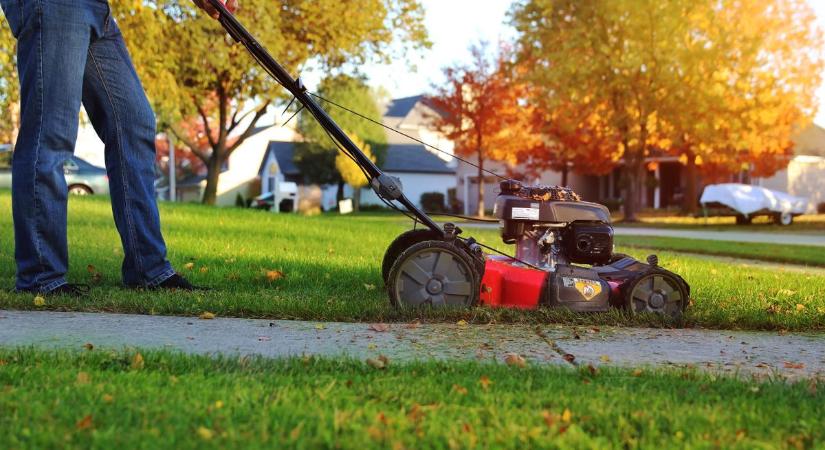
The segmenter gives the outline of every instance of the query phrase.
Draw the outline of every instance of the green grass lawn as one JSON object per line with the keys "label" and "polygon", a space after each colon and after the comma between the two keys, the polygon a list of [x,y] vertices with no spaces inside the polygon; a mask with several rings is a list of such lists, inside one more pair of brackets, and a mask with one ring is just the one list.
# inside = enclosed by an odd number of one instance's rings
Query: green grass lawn
{"label": "green grass lawn", "polygon": [[[71,198],[69,210],[70,281],[93,284],[91,296],[81,299],[47,298],[45,306],[35,306],[33,296],[10,293],[15,281],[9,192],[0,192],[0,286],[0,308],[103,311],[160,314],[197,315],[207,310],[222,316],[351,321],[399,321],[415,319],[439,321],[499,322],[664,325],[762,329],[825,330],[825,276],[788,271],[766,270],[659,250],[661,265],[683,275],[692,287],[692,304],[683,320],[674,324],[652,316],[631,317],[619,311],[603,314],[577,315],[560,310],[519,311],[476,308],[469,310],[398,311],[390,307],[382,285],[379,267],[384,250],[396,235],[408,228],[398,216],[383,214],[355,216],[326,215],[311,217],[228,208],[211,208],[198,205],[165,204],[160,208],[171,262],[193,282],[210,286],[215,290],[196,294],[136,292],[120,288],[121,245],[112,220],[108,198]],[[494,230],[473,230],[466,233],[507,251]],[[644,257],[650,250],[618,248],[635,256]]]}
{"label": "green grass lawn", "polygon": [[796,245],[735,242],[650,236],[622,236],[614,236],[615,245],[625,248],[664,250],[668,250],[698,254],[719,255],[784,263],[788,263],[821,267],[825,267],[825,247]]}
{"label": "green grass lawn", "polygon": [[357,361],[301,359],[279,360],[241,359],[214,359],[158,353],[110,352],[57,353],[28,350],[0,349],[0,434],[5,449],[30,448],[337,448],[517,448],[540,447],[567,448],[812,448],[825,440],[825,384],[813,382],[791,384],[777,380],[758,383],[682,370],[661,371],[612,369],[576,370],[568,368],[437,362],[393,364],[383,371]]}
{"label": "green grass lawn", "polygon": [[812,214],[795,217],[792,226],[781,226],[774,224],[771,218],[766,216],[755,217],[751,225],[736,225],[734,216],[714,217],[696,217],[642,213],[639,217],[638,222],[621,222],[622,214],[618,214],[613,218],[617,226],[624,227],[648,227],[703,230],[704,231],[735,231],[746,232],[750,231],[792,233],[808,233],[815,234],[825,232],[825,214]]}

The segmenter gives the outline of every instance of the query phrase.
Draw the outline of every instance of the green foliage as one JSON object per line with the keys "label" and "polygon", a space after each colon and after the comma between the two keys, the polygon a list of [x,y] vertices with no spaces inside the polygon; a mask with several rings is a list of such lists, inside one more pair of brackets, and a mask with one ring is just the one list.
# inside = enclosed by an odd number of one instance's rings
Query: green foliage
{"label": "green foliage", "polygon": [[[335,159],[335,166],[343,182],[347,184],[356,190],[361,188],[367,185],[368,181],[362,170],[355,161],[342,152],[338,152]],[[377,161],[371,150],[371,146],[367,144],[355,135],[348,133],[350,138],[356,146],[360,148],[367,158],[374,162]]]}
{"label": "green foliage", "polygon": [[16,67],[16,42],[10,31],[5,15],[0,10],[0,117],[4,117],[0,122],[0,144],[13,143],[19,123],[19,86]]}
{"label": "green foliage", "polygon": [[[112,0],[112,8],[125,35],[136,66],[155,106],[161,123],[174,129],[181,121],[195,117],[200,120],[209,149],[204,150],[179,130],[174,134],[203,160],[210,172],[204,196],[204,203],[213,203],[216,195],[218,171],[228,157],[251,133],[272,104],[285,100],[283,89],[260,68],[242,46],[234,44],[219,25],[187,0]],[[288,72],[295,73],[301,65],[311,60],[330,70],[348,63],[359,64],[376,59],[385,60],[391,57],[390,44],[399,43],[404,50],[415,50],[429,45],[423,25],[423,10],[417,0],[279,0],[244,0],[236,15],[250,30]]]}
{"label": "green foliage", "polygon": [[[307,112],[302,112],[299,117],[298,127],[305,141],[297,145],[294,161],[309,182],[321,184],[336,184],[342,180],[339,172],[336,168],[335,160],[339,150],[312,116]],[[344,75],[327,77],[322,81],[318,89],[319,95],[356,111],[376,121],[381,121],[381,116],[374,92],[366,84],[365,79]],[[327,103],[320,103],[339,125],[351,135],[356,137],[369,146],[379,166],[383,163],[386,154],[387,138],[384,129],[363,119]]]}
{"label": "green foliage", "polygon": [[420,201],[421,206],[425,211],[432,212],[445,212],[445,198],[443,193],[439,192],[427,192],[421,194]]}

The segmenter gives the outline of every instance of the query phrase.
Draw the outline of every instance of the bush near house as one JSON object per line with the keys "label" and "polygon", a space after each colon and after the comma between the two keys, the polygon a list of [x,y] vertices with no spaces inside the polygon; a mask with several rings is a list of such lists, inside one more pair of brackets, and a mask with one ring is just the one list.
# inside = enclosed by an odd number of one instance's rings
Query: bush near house
{"label": "bush near house", "polygon": [[420,198],[420,203],[422,207],[425,211],[432,212],[445,212],[445,197],[443,193],[439,192],[429,192],[427,193],[423,193]]}

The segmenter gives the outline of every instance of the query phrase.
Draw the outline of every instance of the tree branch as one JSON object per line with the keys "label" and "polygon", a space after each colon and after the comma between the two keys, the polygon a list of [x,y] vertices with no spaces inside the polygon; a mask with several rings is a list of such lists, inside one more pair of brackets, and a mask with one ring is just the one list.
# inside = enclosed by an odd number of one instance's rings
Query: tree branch
{"label": "tree branch", "polygon": [[208,156],[198,148],[196,144],[185,137],[180,133],[173,127],[171,127],[172,134],[174,135],[177,140],[184,143],[190,150],[194,155],[200,159],[205,163],[208,161]]}
{"label": "tree branch", "polygon": [[217,145],[212,136],[212,131],[208,120],[208,116],[205,111],[200,104],[196,97],[193,94],[192,99],[195,104],[201,118],[204,124],[204,128],[208,141],[213,148]]}
{"label": "tree branch", "polygon": [[228,155],[237,148],[250,136],[251,136],[258,122],[265,114],[271,101],[267,101],[263,106],[256,111],[254,116],[250,124],[246,129],[231,146],[227,148],[226,154]]}

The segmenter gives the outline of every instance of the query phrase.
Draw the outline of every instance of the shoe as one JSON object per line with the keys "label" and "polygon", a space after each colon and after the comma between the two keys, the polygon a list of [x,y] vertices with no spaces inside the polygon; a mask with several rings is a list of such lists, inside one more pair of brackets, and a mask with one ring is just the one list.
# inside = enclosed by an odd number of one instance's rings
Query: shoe
{"label": "shoe", "polygon": [[192,285],[188,280],[179,274],[176,273],[156,286],[149,287],[152,290],[159,290],[164,289],[173,291],[177,290],[186,291],[206,291],[211,289],[205,287]]}

